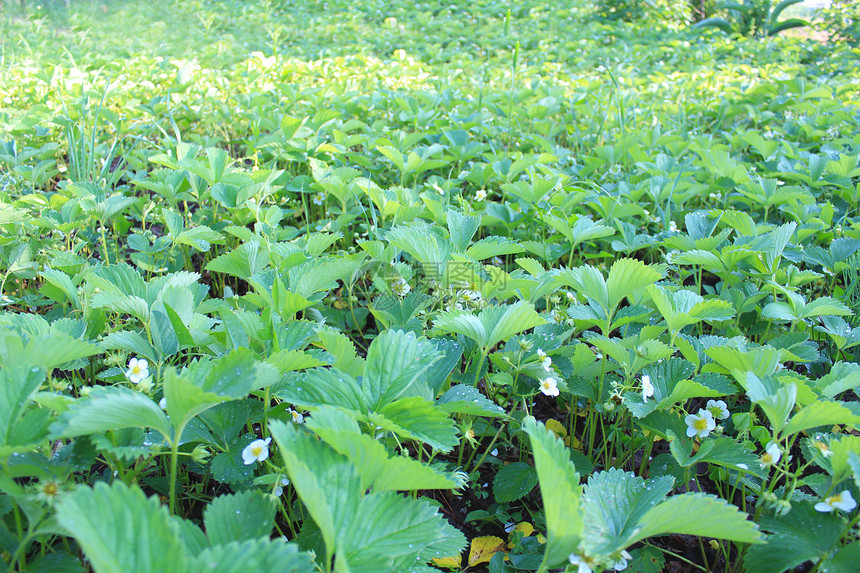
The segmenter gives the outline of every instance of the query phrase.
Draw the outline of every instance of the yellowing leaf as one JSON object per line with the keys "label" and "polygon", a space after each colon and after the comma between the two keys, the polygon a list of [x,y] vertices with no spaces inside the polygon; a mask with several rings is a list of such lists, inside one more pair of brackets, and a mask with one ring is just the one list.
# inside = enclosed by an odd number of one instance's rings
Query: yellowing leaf
{"label": "yellowing leaf", "polygon": [[505,543],[501,538],[493,536],[485,536],[474,538],[471,543],[468,560],[469,567],[482,563],[489,562],[494,554],[501,550],[505,549]]}
{"label": "yellowing leaf", "polygon": [[546,427],[550,430],[556,434],[556,436],[563,439],[567,436],[567,431],[563,424],[561,424],[558,420],[552,419],[548,419],[546,422]]}
{"label": "yellowing leaf", "polygon": [[524,537],[528,537],[534,532],[535,528],[531,523],[527,522],[521,522],[515,526],[514,531],[521,531]]}
{"label": "yellowing leaf", "polygon": [[535,530],[534,526],[528,522],[519,522],[509,534],[509,542],[507,546],[509,549],[513,549],[514,544],[513,540],[517,532],[521,532],[523,537],[527,537],[531,535]]}
{"label": "yellowing leaf", "polygon": [[450,556],[452,557],[433,558],[432,560],[434,564],[438,567],[449,569],[455,569],[461,567],[461,560],[460,556]]}

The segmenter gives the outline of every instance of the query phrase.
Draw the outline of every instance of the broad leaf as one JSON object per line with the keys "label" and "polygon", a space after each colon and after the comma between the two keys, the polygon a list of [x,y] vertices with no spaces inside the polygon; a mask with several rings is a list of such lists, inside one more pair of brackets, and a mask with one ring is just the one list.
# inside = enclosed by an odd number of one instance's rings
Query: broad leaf
{"label": "broad leaf", "polygon": [[543,566],[555,567],[567,562],[568,556],[577,550],[584,531],[584,521],[580,503],[582,492],[577,471],[570,459],[567,447],[556,435],[530,416],[523,421],[523,429],[529,435],[539,481],[544,508],[547,527],[547,542],[543,562]]}
{"label": "broad leaf", "polygon": [[843,532],[843,522],[837,515],[817,513],[810,502],[795,502],[787,514],[780,517],[765,516],[761,522],[761,528],[769,533],[766,544],[750,547],[744,560],[745,571],[749,573],[779,573],[796,567],[807,561],[816,561],[827,557],[834,548]]}
{"label": "broad leaf", "polygon": [[213,546],[236,542],[246,541],[263,538],[268,539],[274,528],[275,506],[270,498],[257,491],[245,491],[231,495],[221,495],[208,504],[204,512],[203,518],[206,534]]}
{"label": "broad leaf", "polygon": [[284,543],[280,538],[273,540],[251,540],[240,543],[236,542],[203,550],[194,558],[189,561],[189,571],[196,573],[242,573],[270,571],[281,573],[306,573],[316,569],[309,553],[299,552],[297,545]]}
{"label": "broad leaf", "polygon": [[161,408],[144,394],[119,386],[111,387],[94,387],[88,396],[77,400],[64,412],[52,427],[52,433],[58,437],[72,437],[117,429],[136,427],[147,427],[156,430],[169,440],[172,434],[167,418]]}
{"label": "broad leaf", "polygon": [[80,545],[96,573],[151,573],[155,571],[168,571],[179,573],[189,572],[178,530],[170,519],[166,506],[161,505],[157,497],[147,498],[138,487],[130,488],[118,480],[111,485],[99,481],[93,488],[81,486],[77,490],[62,497],[57,506],[57,520]]}

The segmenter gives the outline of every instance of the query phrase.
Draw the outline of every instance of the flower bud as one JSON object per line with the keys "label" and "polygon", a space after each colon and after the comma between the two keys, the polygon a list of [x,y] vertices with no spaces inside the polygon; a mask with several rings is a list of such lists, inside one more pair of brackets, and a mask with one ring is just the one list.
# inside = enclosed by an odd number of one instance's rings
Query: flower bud
{"label": "flower bud", "polygon": [[211,456],[211,453],[204,445],[200,444],[194,448],[191,454],[192,460],[198,463],[205,463],[207,459]]}

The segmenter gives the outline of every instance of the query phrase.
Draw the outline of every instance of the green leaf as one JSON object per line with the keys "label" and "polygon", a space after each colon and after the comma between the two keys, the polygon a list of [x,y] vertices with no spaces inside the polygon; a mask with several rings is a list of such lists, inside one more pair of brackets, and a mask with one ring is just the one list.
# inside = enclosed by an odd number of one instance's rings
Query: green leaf
{"label": "green leaf", "polygon": [[838,515],[816,512],[810,502],[794,502],[791,509],[786,515],[779,517],[764,516],[761,521],[761,528],[769,533],[766,544],[749,547],[744,561],[745,571],[749,573],[779,573],[796,567],[807,561],[815,561],[826,558],[835,547],[842,535],[843,524]]}
{"label": "green leaf", "polygon": [[589,479],[583,495],[582,510],[586,520],[584,543],[587,555],[609,555],[619,552],[638,540],[637,536],[641,528],[641,520],[649,511],[663,501],[673,486],[674,478],[665,476],[647,481],[628,472],[615,468],[594,474]]}
{"label": "green leaf", "polygon": [[722,18],[716,17],[710,17],[702,20],[691,26],[691,29],[702,29],[712,27],[717,28],[726,33],[729,34],[733,31],[731,23]]}
{"label": "green leaf", "polygon": [[518,301],[512,305],[496,306],[483,309],[477,316],[464,312],[454,311],[443,312],[434,323],[434,327],[439,331],[447,333],[461,334],[477,342],[485,352],[512,336],[545,323],[545,320],[538,315],[532,304],[524,301]]}
{"label": "green leaf", "polygon": [[68,275],[61,271],[49,268],[39,273],[39,276],[61,291],[72,304],[73,309],[81,309],[81,302],[79,297],[77,288],[72,282]]}
{"label": "green leaf", "polygon": [[819,571],[822,573],[853,573],[856,571],[858,562],[860,562],[860,542],[856,541],[848,545],[842,547],[828,557],[821,565]]}
{"label": "green leaf", "polygon": [[335,566],[335,570],[349,570],[356,573],[376,573],[380,571],[408,571],[419,563],[419,556],[424,555],[423,561],[429,561],[431,555],[444,548],[444,554],[458,553],[466,545],[464,535],[447,523],[434,506],[426,501],[403,498],[391,492],[363,496],[359,503],[349,525],[340,532],[339,545],[342,551],[337,560],[349,565],[342,569]]}
{"label": "green leaf", "polygon": [[481,221],[480,217],[466,216],[455,210],[449,209],[447,213],[447,223],[450,239],[453,246],[458,252],[464,252],[468,248],[472,238],[479,227]]}
{"label": "green leaf", "polygon": [[465,251],[465,255],[470,258],[477,261],[488,259],[493,257],[524,252],[524,248],[515,241],[505,237],[492,236],[483,238],[472,245]]}
{"label": "green leaf", "polygon": [[245,465],[241,454],[244,448],[258,437],[249,433],[239,437],[233,442],[228,445],[227,451],[220,453],[213,457],[210,466],[210,471],[213,478],[220,483],[233,484],[238,484],[249,482],[254,474],[254,465]]}
{"label": "green leaf", "polygon": [[52,553],[39,557],[28,563],[25,571],[28,573],[85,573],[85,569],[79,559],[67,553],[60,552],[56,553]]}
{"label": "green leaf", "polygon": [[767,477],[768,473],[760,464],[758,456],[748,447],[735,441],[731,438],[715,438],[704,441],[700,444],[697,452],[693,454],[694,441],[683,435],[678,435],[668,430],[671,434],[670,450],[673,456],[680,466],[689,467],[697,463],[706,462],[725,467],[736,471],[740,469],[763,479]]}
{"label": "green leaf", "polygon": [[821,400],[816,401],[804,407],[791,418],[781,433],[784,438],[799,432],[822,426],[829,426],[840,424],[857,425],[860,421],[860,416],[855,415],[851,410],[839,403]]}
{"label": "green leaf", "polygon": [[102,338],[100,345],[103,349],[110,350],[124,350],[145,358],[152,363],[158,363],[158,357],[155,350],[140,333],[133,331],[122,330],[110,333]]}
{"label": "green leaf", "polygon": [[608,309],[614,309],[625,298],[631,296],[637,292],[660,279],[663,273],[662,269],[648,265],[636,259],[623,258],[615,261],[610,269],[606,284],[608,299]]}
{"label": "green leaf", "polygon": [[531,466],[522,462],[514,462],[500,468],[496,474],[493,481],[493,491],[496,501],[500,503],[505,503],[517,500],[525,496],[537,485],[538,479],[535,469]]}
{"label": "green leaf", "polygon": [[411,397],[398,400],[384,406],[376,413],[370,413],[367,417],[370,421],[385,430],[393,432],[404,438],[418,440],[444,452],[449,451],[459,443],[455,424],[444,411],[435,407],[434,403],[418,397]]}
{"label": "green leaf", "polygon": [[506,417],[506,411],[487,398],[476,388],[470,385],[459,384],[453,386],[435,402],[438,408],[450,414],[455,413],[489,417]]}
{"label": "green leaf", "polygon": [[317,570],[309,553],[299,552],[297,544],[285,543],[282,539],[266,540],[259,539],[232,543],[203,550],[199,555],[189,561],[189,570],[198,573],[238,573],[261,572],[296,573],[305,573]]}
{"label": "green leaf", "polygon": [[277,397],[293,404],[306,408],[310,408],[323,405],[338,406],[357,413],[365,413],[369,409],[363,389],[353,377],[335,368],[315,368],[303,373],[296,374],[286,380],[286,384],[278,386]]}
{"label": "green leaf", "polygon": [[355,514],[361,492],[359,475],[355,467],[343,456],[335,452],[309,434],[299,432],[295,427],[276,420],[269,423],[270,432],[284,461],[288,477],[319,529],[326,546],[326,560],[330,561],[336,549],[338,534]]}
{"label": "green leaf", "polygon": [[266,362],[276,368],[280,374],[284,374],[288,372],[313,368],[325,365],[324,362],[302,350],[287,350],[285,349],[270,355]]}
{"label": "green leaf", "polygon": [[57,437],[72,437],[118,429],[134,427],[147,427],[156,430],[167,439],[171,439],[171,430],[167,418],[161,408],[149,398],[143,394],[121,386],[94,387],[87,397],[76,400],[59,418],[50,430]]}
{"label": "green leaf", "polygon": [[46,373],[42,368],[21,368],[7,365],[0,369],[0,447],[7,445],[10,436],[19,420],[26,412],[32,398],[38,391],[45,379]]}
{"label": "green leaf", "polygon": [[57,520],[80,545],[96,573],[151,573],[155,571],[167,571],[182,573],[188,571],[183,544],[165,506],[161,505],[156,495],[148,499],[138,487],[130,488],[118,480],[111,485],[99,481],[93,488],[82,486],[73,492],[63,496],[57,504]]}
{"label": "green leaf", "polygon": [[374,410],[402,396],[419,396],[429,400],[433,398],[429,388],[423,381],[422,377],[431,367],[441,359],[441,355],[433,344],[423,337],[419,339],[412,333],[399,330],[389,330],[376,337],[368,349],[363,378],[363,386],[369,403]]}
{"label": "green leaf", "polygon": [[275,505],[270,497],[257,491],[250,490],[231,495],[222,495],[217,497],[209,503],[204,511],[203,518],[206,534],[213,546],[226,544],[234,541],[239,542],[269,537],[274,529]]}
{"label": "green leaf", "polygon": [[562,441],[532,417],[526,417],[523,423],[523,429],[530,437],[535,466],[539,480],[547,527],[547,541],[542,566],[555,567],[567,562],[569,555],[577,550],[584,531],[584,521],[580,503],[582,492],[578,474],[570,458],[567,448]]}
{"label": "green leaf", "polygon": [[167,410],[174,425],[181,429],[189,420],[207,409],[225,401],[241,399],[247,396],[250,392],[273,384],[278,378],[277,371],[270,365],[256,360],[253,351],[247,348],[239,348],[217,359],[201,361],[178,372],[171,368],[164,369],[164,393],[167,403]]}
{"label": "green leaf", "polygon": [[395,491],[460,488],[464,483],[464,476],[460,474],[446,474],[410,458],[402,456],[390,456],[383,445],[372,437],[362,434],[356,421],[343,411],[328,406],[324,406],[316,410],[305,423],[334,450],[349,459],[359,471],[362,491],[371,488],[375,491]]}
{"label": "green leaf", "polygon": [[[646,513],[639,522],[643,526],[636,536],[636,540],[672,533],[724,539],[744,543],[755,543],[760,541],[757,524],[746,519],[748,516],[723,500],[714,496],[700,493],[688,493],[671,497]],[[692,516],[707,516],[707,519],[693,519]]]}
{"label": "green leaf", "polygon": [[247,280],[265,268],[269,265],[269,258],[268,253],[261,249],[259,241],[248,241],[230,252],[219,256],[212,260],[206,265],[206,269],[211,272],[219,272]]}

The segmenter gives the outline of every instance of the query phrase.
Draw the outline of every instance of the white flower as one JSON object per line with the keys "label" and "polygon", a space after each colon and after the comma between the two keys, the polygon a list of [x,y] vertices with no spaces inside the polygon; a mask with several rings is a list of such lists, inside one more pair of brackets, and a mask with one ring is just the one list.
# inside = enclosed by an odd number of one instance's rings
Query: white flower
{"label": "white flower", "polygon": [[475,194],[475,200],[478,201],[482,201],[486,198],[488,194],[485,190],[481,189],[482,190],[478,190]]}
{"label": "white flower", "polygon": [[159,406],[162,410],[166,410],[167,406],[167,402],[166,397],[162,397],[159,402],[158,404]]}
{"label": "white flower", "polygon": [[538,348],[536,352],[539,358],[543,359],[547,357],[547,355],[545,351],[544,351],[540,348]]}
{"label": "white flower", "polygon": [[293,422],[298,424],[302,424],[304,421],[304,416],[300,412],[296,411],[291,408],[288,408],[288,412],[291,414]]}
{"label": "white flower", "polygon": [[643,402],[647,401],[647,399],[653,396],[655,391],[653,384],[651,382],[649,375],[643,375],[641,380],[642,390]]}
{"label": "white flower", "polygon": [[828,497],[822,502],[817,503],[814,507],[818,512],[831,512],[835,509],[837,509],[848,512],[852,511],[857,505],[849,490],[843,490],[842,492]]}
{"label": "white flower", "polygon": [[688,427],[686,433],[688,437],[698,437],[703,438],[708,436],[710,432],[714,430],[716,425],[712,414],[708,410],[700,409],[697,414],[693,414],[685,416],[685,422]]}
{"label": "white flower", "polygon": [[401,277],[394,281],[391,286],[392,291],[399,297],[404,297],[410,292],[411,288],[407,281]]}
{"label": "white flower", "polygon": [[708,400],[706,405],[706,409],[712,414],[715,419],[723,420],[729,418],[729,412],[727,408],[727,404],[722,400]]}
{"label": "white flower", "polygon": [[781,451],[778,445],[774,442],[770,442],[765,449],[765,453],[761,456],[760,461],[763,467],[775,464],[780,460],[781,456]]}
{"label": "white flower", "polygon": [[269,453],[268,447],[271,441],[271,437],[265,439],[259,439],[255,440],[246,446],[242,452],[242,457],[245,465],[250,465],[256,462],[267,460]]}
{"label": "white flower", "polygon": [[573,553],[571,553],[568,558],[570,564],[574,565],[578,565],[577,573],[593,573],[592,565],[594,565],[594,561],[588,557]]}
{"label": "white flower", "polygon": [[577,298],[575,294],[569,291],[566,291],[566,296],[571,303],[574,304],[578,304],[578,302]]}
{"label": "white flower", "polygon": [[560,392],[557,386],[557,382],[553,377],[548,377],[540,382],[541,392],[545,395],[553,397],[558,396]]}
{"label": "white flower", "polygon": [[283,493],[283,487],[289,486],[290,482],[288,478],[282,478],[278,484],[277,483],[273,490],[272,495],[276,497],[280,497]]}
{"label": "white flower", "polygon": [[821,453],[824,458],[829,457],[833,455],[833,451],[829,447],[823,440],[822,442],[821,435],[812,442],[813,446]]}
{"label": "white flower", "polygon": [[548,356],[542,359],[542,366],[546,372],[551,372],[552,359]]}
{"label": "white flower", "polygon": [[318,205],[322,205],[325,203],[326,197],[327,197],[325,192],[321,191],[314,195],[312,200],[314,204]]}
{"label": "white flower", "polygon": [[128,369],[125,374],[125,375],[132,383],[137,384],[149,376],[148,363],[145,359],[140,359],[136,358],[131,358],[128,364]]}
{"label": "white flower", "polygon": [[627,568],[629,560],[632,560],[632,556],[626,550],[622,550],[620,556],[621,558],[612,565],[612,569],[615,571],[621,571]]}

